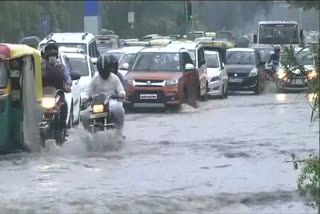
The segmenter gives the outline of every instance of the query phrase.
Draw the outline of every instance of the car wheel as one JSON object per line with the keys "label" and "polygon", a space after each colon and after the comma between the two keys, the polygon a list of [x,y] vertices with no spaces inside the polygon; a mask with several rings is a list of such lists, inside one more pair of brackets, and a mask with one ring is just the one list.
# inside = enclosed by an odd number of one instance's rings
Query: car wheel
{"label": "car wheel", "polygon": [[255,86],[254,92],[256,95],[260,95],[261,91],[260,86],[260,80],[258,80],[256,87]]}
{"label": "car wheel", "polygon": [[208,99],[208,84],[206,84],[205,93],[205,95],[203,95],[199,98],[202,98],[199,100],[203,101],[207,101]]}

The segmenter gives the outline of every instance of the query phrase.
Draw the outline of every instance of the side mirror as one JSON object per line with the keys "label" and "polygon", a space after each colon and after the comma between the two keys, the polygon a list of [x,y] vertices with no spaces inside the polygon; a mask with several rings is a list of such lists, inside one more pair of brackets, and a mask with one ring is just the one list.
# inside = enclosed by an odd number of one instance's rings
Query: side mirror
{"label": "side mirror", "polygon": [[193,64],[192,64],[189,63],[185,65],[185,71],[188,71],[196,69],[195,68]]}
{"label": "side mirror", "polygon": [[300,38],[302,39],[304,36],[303,30],[300,30]]}
{"label": "side mirror", "polygon": [[204,58],[202,61],[201,59],[200,65],[204,65],[206,62]]}
{"label": "side mirror", "polygon": [[81,110],[82,111],[86,109],[90,106],[90,102],[88,100],[84,100],[84,102],[82,103],[80,108]]}
{"label": "side mirror", "polygon": [[74,80],[79,80],[81,77],[82,76],[77,73],[71,73],[71,79]]}
{"label": "side mirror", "polygon": [[119,69],[122,70],[128,70],[129,68],[129,63],[124,63],[124,65],[123,63]]}
{"label": "side mirror", "polygon": [[255,33],[253,36],[253,43],[257,43],[257,35]]}
{"label": "side mirror", "polygon": [[223,69],[225,68],[225,64],[223,62],[221,65],[222,70]]}

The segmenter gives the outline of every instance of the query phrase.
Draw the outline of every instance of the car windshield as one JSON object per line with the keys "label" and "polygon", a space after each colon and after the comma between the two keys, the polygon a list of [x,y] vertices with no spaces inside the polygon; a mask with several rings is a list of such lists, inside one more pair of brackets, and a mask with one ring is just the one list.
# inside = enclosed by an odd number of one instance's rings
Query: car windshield
{"label": "car windshield", "polygon": [[111,49],[113,49],[117,47],[116,44],[112,43],[108,42],[110,43],[103,43],[97,44],[97,48],[100,54],[101,55],[102,55],[106,52]]}
{"label": "car windshield", "polygon": [[122,67],[124,63],[128,63],[130,68],[131,64],[132,66],[133,60],[134,60],[136,55],[138,54],[136,53],[131,53],[129,54],[124,54],[120,61],[119,62],[119,68],[123,68]]}
{"label": "car windshield", "polygon": [[7,86],[7,80],[8,82],[7,75],[7,71],[6,66],[4,62],[0,61],[0,88],[3,88]]}
{"label": "car windshield", "polygon": [[158,53],[146,52],[142,53],[140,52],[137,56],[132,69],[134,71],[181,71],[180,60],[180,58],[179,53],[162,53],[156,52]]}
{"label": "car windshield", "polygon": [[118,61],[119,61],[119,60],[123,54],[123,52],[105,52],[104,54],[112,55],[115,56]]}
{"label": "car windshield", "polygon": [[231,52],[227,52],[227,56],[226,60],[227,64],[232,65],[238,64],[245,65],[254,65],[255,63],[255,57],[254,52],[244,51],[229,51]]}
{"label": "car windshield", "polygon": [[196,54],[195,50],[189,49],[187,51],[189,54],[195,66],[196,63],[196,61],[195,52]]}
{"label": "car windshield", "polygon": [[88,64],[86,58],[79,58],[64,56],[64,58],[68,67],[70,70],[70,72],[76,73],[80,75],[81,76],[87,76],[89,75],[89,71]]}
{"label": "car windshield", "polygon": [[312,52],[306,51],[300,51],[302,52],[298,52],[296,56],[297,59],[299,64],[304,65],[312,65],[314,64],[313,57],[311,53]]}
{"label": "car windshield", "polygon": [[206,62],[208,68],[219,68],[218,58],[217,54],[205,54]]}
{"label": "car windshield", "polygon": [[259,28],[259,43],[264,44],[299,44],[298,31],[298,26],[295,24],[261,24]]}

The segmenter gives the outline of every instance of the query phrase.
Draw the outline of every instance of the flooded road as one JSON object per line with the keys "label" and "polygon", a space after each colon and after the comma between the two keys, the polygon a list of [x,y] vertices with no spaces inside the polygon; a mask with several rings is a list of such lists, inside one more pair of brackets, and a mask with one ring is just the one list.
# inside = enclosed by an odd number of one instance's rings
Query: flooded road
{"label": "flooded road", "polygon": [[305,96],[294,94],[264,94],[259,96],[236,94],[225,100],[211,100],[201,104],[198,110],[184,105],[181,112],[157,113],[148,112],[131,113],[126,116],[125,130],[126,140],[120,149],[112,150],[112,142],[105,142],[112,151],[90,152],[86,151],[86,143],[95,141],[80,128],[70,131],[69,142],[62,148],[53,148],[40,154],[19,154],[0,156],[0,213],[7,213],[160,213],[305,213],[316,213],[316,211],[304,205],[307,199],[299,195],[296,182],[299,171],[294,171],[292,163],[286,163],[293,152],[303,159],[311,152],[318,153],[319,129],[318,122],[310,126],[311,109]]}

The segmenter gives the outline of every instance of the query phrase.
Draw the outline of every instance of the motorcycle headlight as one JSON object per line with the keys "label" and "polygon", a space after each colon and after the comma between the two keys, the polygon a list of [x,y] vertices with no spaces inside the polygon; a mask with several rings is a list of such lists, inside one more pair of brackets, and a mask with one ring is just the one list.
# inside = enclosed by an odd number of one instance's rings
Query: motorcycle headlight
{"label": "motorcycle headlight", "polygon": [[308,73],[308,79],[311,80],[317,77],[317,75],[318,75],[316,71],[312,71]]}
{"label": "motorcycle headlight", "polygon": [[42,103],[41,104],[43,108],[50,109],[54,107],[56,103],[56,99],[53,97],[45,97],[42,99]]}
{"label": "motorcycle headlight", "polygon": [[283,70],[279,70],[277,74],[278,78],[280,79],[284,79],[287,75],[287,73]]}
{"label": "motorcycle headlight", "polygon": [[250,72],[249,77],[256,76],[258,75],[258,69],[257,68],[253,68]]}
{"label": "motorcycle headlight", "polygon": [[93,105],[93,109],[92,107],[93,111],[93,113],[103,113],[104,111],[104,106],[102,105]]}
{"label": "motorcycle headlight", "polygon": [[178,79],[173,79],[175,80],[166,80],[166,85],[174,85],[178,84]]}

